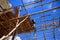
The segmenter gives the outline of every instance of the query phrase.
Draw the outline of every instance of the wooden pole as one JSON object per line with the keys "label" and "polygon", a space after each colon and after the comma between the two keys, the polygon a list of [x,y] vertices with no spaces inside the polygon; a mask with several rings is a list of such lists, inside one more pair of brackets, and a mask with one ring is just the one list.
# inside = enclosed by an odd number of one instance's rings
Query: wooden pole
{"label": "wooden pole", "polygon": [[1,39],[0,37],[0,40],[4,40],[3,39],[8,37],[9,36],[18,28],[20,24],[24,22],[28,17],[28,15],[25,19],[20,22],[19,21],[19,25],[18,23],[15,28],[5,36],[4,35]]}
{"label": "wooden pole", "polygon": [[[16,29],[13,34],[12,40],[14,40],[16,33]],[[20,17],[20,12],[19,14],[18,9],[17,11],[18,13],[16,13],[17,17]],[[18,25],[19,21],[19,19],[17,19],[16,27]]]}

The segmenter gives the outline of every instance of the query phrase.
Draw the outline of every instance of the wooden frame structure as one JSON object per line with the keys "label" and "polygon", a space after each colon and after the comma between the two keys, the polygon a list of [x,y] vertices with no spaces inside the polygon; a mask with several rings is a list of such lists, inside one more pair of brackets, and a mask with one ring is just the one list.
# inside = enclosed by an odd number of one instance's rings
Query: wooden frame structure
{"label": "wooden frame structure", "polygon": [[[7,35],[10,31],[13,30],[13,28],[15,28],[16,25],[17,19],[11,20],[10,19],[12,19],[18,17],[18,14],[19,12],[17,7],[13,9],[15,10],[15,13],[13,13],[9,11],[9,12],[6,13],[5,14],[2,14],[0,15],[0,37],[2,37],[3,35]],[[17,34],[24,33],[31,31],[31,30],[35,30],[35,27],[33,26],[34,22],[32,20],[31,21],[29,17],[17,28],[16,32]],[[27,17],[28,15],[25,15],[23,17],[21,17],[18,19],[19,21],[18,23],[21,22],[22,20],[24,20],[25,17]],[[10,20],[10,21],[9,20]],[[3,32],[4,31],[4,32]],[[11,34],[12,35],[12,34]]]}

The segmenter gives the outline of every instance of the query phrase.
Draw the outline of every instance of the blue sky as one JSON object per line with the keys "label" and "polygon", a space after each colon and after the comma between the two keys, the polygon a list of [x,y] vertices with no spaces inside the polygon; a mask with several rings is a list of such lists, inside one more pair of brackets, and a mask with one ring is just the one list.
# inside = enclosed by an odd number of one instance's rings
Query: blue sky
{"label": "blue sky", "polygon": [[[50,20],[53,17],[56,18],[59,17],[60,15],[59,13],[57,14],[55,12],[60,12],[59,10],[60,10],[60,8],[59,9],[55,9],[55,10],[49,11],[44,13],[44,15],[42,14],[35,15],[30,17],[30,18],[34,18],[36,23],[35,25],[37,30],[40,30],[36,32],[37,40],[44,40],[44,35],[43,32],[45,33],[46,40],[54,40],[54,38],[53,38],[53,32],[52,32],[53,30],[52,26],[48,27],[49,28],[49,30],[44,30],[44,31],[41,30],[41,28],[38,28],[41,24],[48,24],[48,23],[51,23],[52,21],[50,21],[45,23],[45,22],[40,23],[41,20],[45,21],[44,20]],[[34,6],[40,5],[41,3],[40,2],[35,4],[30,5],[25,7],[26,8],[26,11],[25,10],[24,7],[21,8],[22,11],[21,11],[21,17],[23,14],[31,14],[35,12],[42,11],[42,7],[41,6],[39,6],[35,8],[32,8],[32,9],[27,9],[33,7]],[[21,37],[23,40],[28,40],[29,38],[31,38],[31,40],[34,40],[34,32],[30,32],[25,34],[25,33],[22,33],[22,34],[16,34]],[[47,4],[43,6],[43,10],[46,10],[46,9],[53,8],[53,7],[60,6],[59,2],[60,3],[60,0],[56,2],[53,3]],[[13,8],[14,6],[17,6],[19,5],[22,4],[21,0],[9,0],[10,3],[12,4]],[[60,40],[60,33],[57,28],[55,28],[55,35],[57,35],[55,36],[56,37],[56,40]],[[38,0],[23,0],[23,2],[24,4],[28,2],[32,2],[32,1],[38,1]],[[46,2],[50,2],[54,0],[45,0],[42,2],[42,4],[45,4]],[[48,16],[44,18],[40,18],[40,16],[44,16],[44,15],[52,14],[52,16]],[[55,20],[55,22],[57,22],[58,23],[58,20]],[[28,11],[26,12],[26,11]],[[27,13],[27,12],[29,12]],[[53,14],[55,14],[53,15]]]}

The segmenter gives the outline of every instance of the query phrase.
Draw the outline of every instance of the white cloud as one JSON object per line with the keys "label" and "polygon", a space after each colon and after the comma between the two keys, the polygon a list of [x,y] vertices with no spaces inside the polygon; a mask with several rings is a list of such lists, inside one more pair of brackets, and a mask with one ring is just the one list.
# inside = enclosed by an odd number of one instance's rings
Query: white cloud
{"label": "white cloud", "polygon": [[10,7],[12,7],[12,5],[13,4],[9,3]]}
{"label": "white cloud", "polygon": [[[20,40],[22,39],[18,36],[16,36],[14,40]],[[11,36],[7,39],[12,40],[12,36]]]}
{"label": "white cloud", "polygon": [[21,38],[17,36],[16,36],[14,40],[21,40]]}
{"label": "white cloud", "polygon": [[12,40],[12,36],[11,35],[8,39],[8,40]]}

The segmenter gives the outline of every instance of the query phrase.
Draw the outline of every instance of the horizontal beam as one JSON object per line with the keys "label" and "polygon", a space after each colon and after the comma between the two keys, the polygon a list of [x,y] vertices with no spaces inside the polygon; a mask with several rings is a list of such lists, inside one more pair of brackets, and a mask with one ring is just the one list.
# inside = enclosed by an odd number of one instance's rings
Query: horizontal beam
{"label": "horizontal beam", "polygon": [[[50,11],[56,9],[60,8],[60,6],[58,6],[56,7],[45,10],[33,13],[28,15],[29,16],[31,16],[39,14]],[[25,16],[21,16],[19,17],[13,18],[7,21],[17,20],[15,19],[20,19],[21,17],[25,17],[26,15]]]}
{"label": "horizontal beam", "polygon": [[34,14],[32,13],[31,12],[30,16],[43,13],[46,12],[53,10],[60,8],[60,6],[56,6],[56,7],[45,10],[37,12],[34,12]]}

